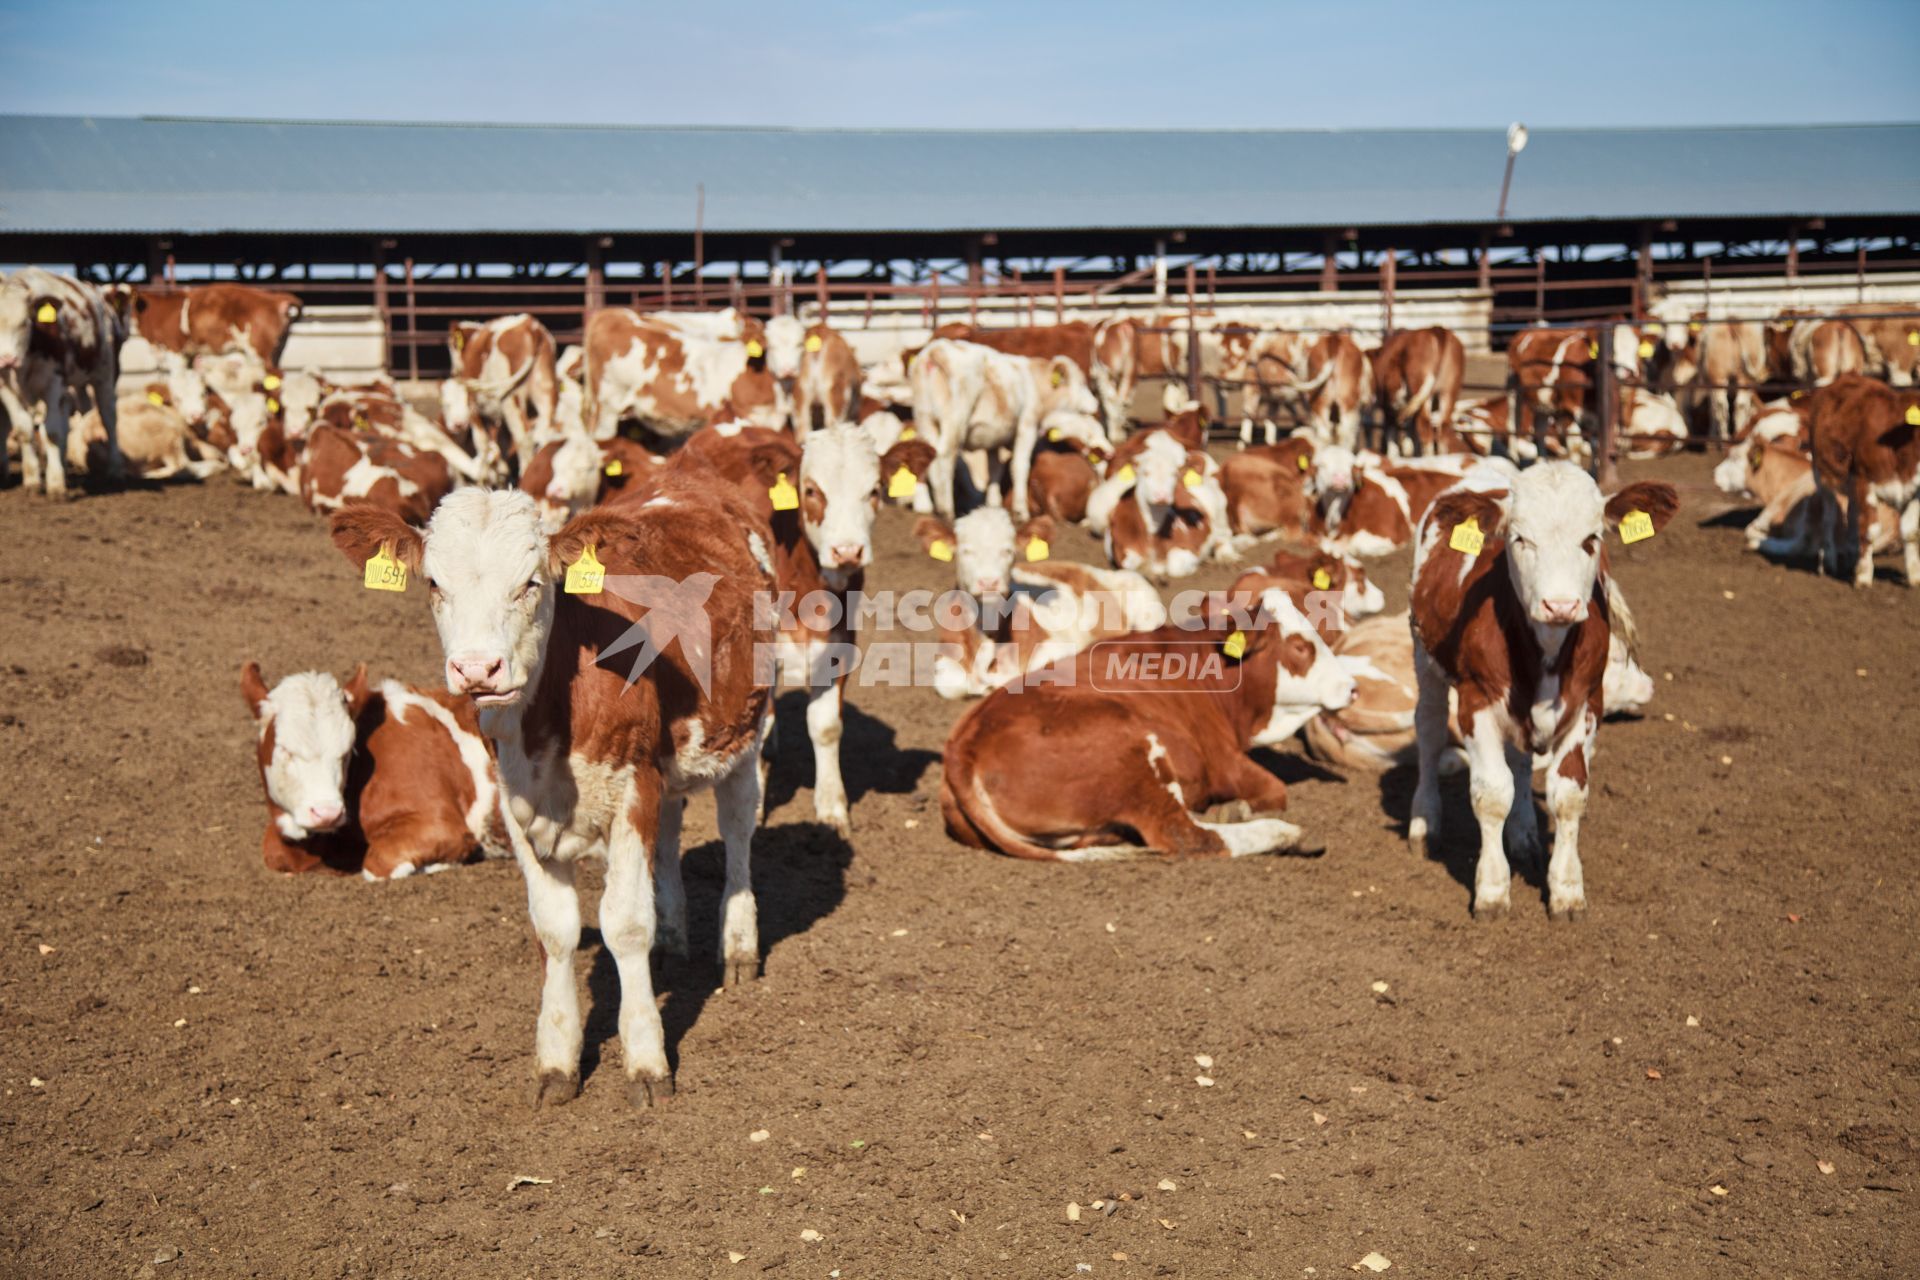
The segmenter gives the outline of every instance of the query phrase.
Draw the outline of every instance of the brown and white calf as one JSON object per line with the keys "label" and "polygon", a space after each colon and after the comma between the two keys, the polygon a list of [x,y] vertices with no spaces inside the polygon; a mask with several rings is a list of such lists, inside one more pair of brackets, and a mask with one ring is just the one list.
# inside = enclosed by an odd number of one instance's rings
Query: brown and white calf
{"label": "brown and white calf", "polygon": [[989,454],[989,502],[1005,501],[1017,519],[1027,516],[1027,480],[1032,455],[1046,421],[1054,420],[1062,432],[1103,448],[1111,446],[1092,415],[1098,406],[1078,366],[1065,355],[1046,358],[1009,355],[975,343],[936,338],[913,358],[909,373],[913,389],[915,422],[932,440],[938,453],[928,478],[935,510],[950,519],[954,513],[954,473],[964,451],[981,450]]}
{"label": "brown and white calf", "polygon": [[949,835],[964,844],[1033,860],[1092,861],[1142,857],[1231,857],[1274,852],[1298,846],[1301,829],[1274,816],[1214,824],[1193,817],[1213,804],[1240,801],[1262,816],[1285,810],[1287,787],[1246,755],[1255,747],[1277,745],[1320,711],[1343,707],[1354,686],[1327,646],[1284,592],[1272,591],[1251,611],[1212,606],[1189,622],[1094,645],[1069,661],[1030,673],[1020,689],[997,688],[959,718],[946,744],[940,803]]}
{"label": "brown and white calf", "polygon": [[[1352,770],[1381,773],[1400,765],[1416,765],[1418,756],[1415,726],[1418,691],[1408,613],[1367,618],[1351,624],[1332,648],[1357,683],[1353,702],[1343,710],[1324,712],[1308,723],[1303,734],[1310,753],[1318,760]],[[1609,657],[1603,682],[1603,705],[1606,716],[1638,714],[1651,701],[1655,685],[1629,648],[1621,629],[1614,629],[1609,642]],[[1467,762],[1457,721],[1451,727],[1449,746],[1440,759],[1442,774],[1457,773]],[[1533,768],[1543,768],[1546,762],[1536,755]]]}
{"label": "brown and white calf", "polygon": [[122,398],[118,405],[117,441],[128,472],[147,480],[163,480],[186,474],[202,480],[228,466],[224,453],[196,437],[186,417],[154,391]]}
{"label": "brown and white calf", "polygon": [[1304,400],[1309,377],[1307,356],[1313,340],[1310,334],[1287,331],[1258,332],[1228,352],[1222,363],[1222,379],[1239,384],[1242,417],[1240,439],[1243,446],[1252,445],[1256,423],[1264,426],[1267,446],[1273,446],[1278,441],[1278,424],[1274,415],[1284,407],[1296,419],[1304,421],[1307,413]]}
{"label": "brown and white calf", "polygon": [[1850,321],[1865,345],[1865,372],[1886,378],[1892,385],[1903,387],[1920,381],[1920,307],[1910,303],[1868,302],[1839,307],[1839,314],[1859,317]]}
{"label": "brown and white calf", "polygon": [[736,418],[770,429],[781,426],[777,384],[766,366],[765,334],[759,323],[731,312],[677,316],[664,313],[645,315],[628,308],[610,308],[595,313],[588,321],[583,345],[586,413],[589,429],[596,439],[612,439],[622,420],[633,419],[670,442],[680,440],[707,425]]}
{"label": "brown and white calf", "polygon": [[[43,489],[51,497],[67,497],[67,469],[88,470],[88,440],[102,439],[109,475],[121,470],[116,437],[119,320],[98,288],[33,266],[14,272],[0,286],[0,408],[19,447],[23,480],[29,489]],[[0,481],[5,480],[4,442],[0,442]]]}
{"label": "brown and white calf", "polygon": [[860,397],[861,369],[851,347],[843,336],[823,322],[805,328],[801,338],[793,391],[793,420],[797,431],[815,430],[852,420]]}
{"label": "brown and white calf", "polygon": [[1036,515],[1017,528],[1003,508],[980,507],[950,525],[936,516],[922,517],[914,533],[928,553],[952,560],[958,594],[937,610],[941,648],[933,663],[934,688],[945,699],[976,697],[1071,655],[1098,641],[1164,625],[1166,610],[1153,586],[1136,573],[1052,560],[1050,546],[1057,532],[1052,516]]}
{"label": "brown and white calf", "polygon": [[[653,946],[686,952],[686,906],[679,865],[679,820],[687,795],[712,789],[726,852],[719,951],[729,986],[758,974],[760,956],[748,854],[760,807],[759,755],[770,707],[770,690],[755,683],[755,594],[772,588],[769,534],[752,512],[710,487],[664,485],[642,506],[588,513],[549,538],[531,498],[516,491],[461,490],[444,500],[423,532],[383,509],[355,506],[333,517],[333,541],[357,567],[386,549],[425,585],[443,650],[449,692],[472,697],[494,748],[508,815],[507,836],[527,883],[530,913],[546,966],[534,1048],[540,1102],[561,1103],[577,1093],[584,1028],[573,966],[582,923],[573,864],[603,851],[607,866],[599,926],[620,978],[619,1031],[631,1101],[650,1104],[673,1088],[648,960]],[[559,588],[590,549],[605,578],[576,575],[577,594]]]}
{"label": "brown and white calf", "polygon": [[1507,395],[1499,395],[1463,402],[1456,406],[1453,428],[1465,451],[1482,456],[1504,455],[1523,463],[1538,458],[1538,448],[1530,437],[1512,433],[1510,419],[1511,401]]}
{"label": "brown and white calf", "polygon": [[1482,460],[1470,455],[1446,455],[1421,459],[1407,459],[1390,466],[1370,452],[1357,455],[1337,445],[1318,450],[1311,461],[1310,491],[1314,504],[1310,535],[1327,545],[1359,556],[1372,557],[1387,555],[1412,541],[1414,529],[1434,499],[1475,467],[1505,466],[1496,460]]}
{"label": "brown and white calf", "polygon": [[[840,757],[846,684],[858,660],[853,614],[873,557],[873,529],[882,491],[880,463],[859,427],[843,423],[806,434],[802,443],[786,432],[727,424],[697,432],[668,465],[671,472],[731,486],[770,528],[775,591],[776,668],[766,676],[807,690],[806,722],[815,765],[814,803],[817,820],[846,835],[852,828]],[[651,486],[642,485],[620,505],[650,501]]]}
{"label": "brown and white calf", "polygon": [[1115,567],[1168,579],[1193,575],[1207,560],[1237,560],[1229,525],[1226,495],[1221,488],[1213,461],[1204,452],[1188,448],[1169,431],[1157,430],[1138,434],[1127,443],[1143,445],[1127,459],[1110,459],[1107,474],[1088,499],[1088,526],[1103,535],[1107,556]]}
{"label": "brown and white calf", "polygon": [[1243,449],[1221,463],[1220,482],[1225,498],[1229,524],[1234,534],[1250,540],[1276,533],[1298,537],[1306,535],[1312,504],[1307,494],[1315,449],[1311,438],[1297,436],[1278,443]]}
{"label": "brown and white calf", "polygon": [[1705,397],[1712,439],[1727,439],[1758,405],[1757,388],[1768,379],[1765,323],[1741,320],[1708,321],[1697,317],[1685,323],[1665,323],[1662,336],[1666,359],[1666,382],[1674,388],[1687,388],[1695,399]]}
{"label": "brown and white calf", "polygon": [[530,463],[520,476],[518,487],[533,496],[540,509],[544,527],[554,533],[569,520],[644,478],[663,461],[636,443],[619,437],[602,443],[576,432],[549,441],[536,450]]}
{"label": "brown and white calf", "polygon": [[1028,483],[1028,510],[1036,515],[1046,515],[1064,524],[1076,524],[1086,519],[1089,497],[1101,478],[1095,464],[1103,458],[1103,450],[1063,439],[1058,442],[1042,442],[1031,459]]}
{"label": "brown and white calf", "polygon": [[268,870],[293,873],[321,870],[382,880],[435,871],[477,858],[509,856],[494,762],[471,701],[439,691],[420,690],[389,680],[371,689],[362,663],[343,688],[330,673],[308,672],[290,675],[269,689],[256,662],[247,662],[241,673],[242,694],[258,726],[257,757],[269,813],[261,850]]}
{"label": "brown and white calf", "polygon": [[454,322],[447,339],[453,368],[440,385],[442,420],[451,433],[476,432],[486,423],[497,420],[505,425],[521,470],[530,464],[534,448],[559,431],[556,423],[559,391],[554,338],[543,323],[523,312],[483,322]]}
{"label": "brown and white calf", "polygon": [[1543,445],[1558,455],[1577,450],[1589,392],[1593,384],[1595,338],[1591,330],[1538,328],[1514,334],[1507,349],[1511,383],[1517,390],[1517,421],[1511,424],[1515,440],[1526,440],[1535,450]]}
{"label": "brown and white calf", "polygon": [[299,491],[310,512],[335,512],[353,504],[370,504],[413,524],[423,524],[441,500],[453,490],[453,477],[442,457],[415,449],[406,443],[371,434],[351,432],[329,425],[311,431],[305,444],[298,472]]}
{"label": "brown and white calf", "polygon": [[1472,909],[1479,919],[1505,914],[1511,908],[1509,855],[1536,861],[1541,843],[1530,787],[1535,754],[1547,756],[1546,800],[1554,822],[1554,844],[1547,870],[1549,910],[1555,917],[1577,917],[1587,908],[1577,837],[1587,801],[1593,746],[1604,708],[1604,681],[1619,598],[1609,575],[1604,540],[1611,527],[1637,539],[1663,529],[1678,507],[1672,485],[1641,481],[1605,498],[1590,476],[1570,462],[1547,462],[1508,477],[1487,469],[1438,497],[1420,524],[1410,609],[1419,695],[1416,714],[1419,773],[1409,824],[1409,843],[1422,856],[1440,828],[1440,758],[1448,744],[1451,694],[1469,761],[1472,805],[1481,833]]}
{"label": "brown and white calf", "polygon": [[1821,562],[1824,570],[1843,572],[1848,555],[1853,559],[1853,584],[1864,589],[1873,583],[1873,542],[1862,534],[1872,500],[1884,504],[1899,526],[1904,552],[1904,577],[1908,588],[1920,586],[1920,389],[1892,387],[1862,375],[1845,375],[1811,397],[1811,437],[1815,473],[1822,488],[1847,499],[1848,530],[1842,538],[1838,505],[1827,503],[1822,508]]}
{"label": "brown and white calf", "polygon": [[292,324],[301,312],[301,301],[293,294],[232,283],[215,283],[190,288],[159,290],[136,288],[131,293],[129,315],[132,331],[155,345],[186,357],[240,353],[262,368],[278,365]]}
{"label": "brown and white calf", "polygon": [[1369,578],[1362,563],[1355,557],[1324,547],[1312,553],[1277,552],[1271,562],[1242,574],[1230,589],[1235,599],[1275,588],[1284,590],[1331,645],[1351,625],[1379,613],[1385,606],[1384,592]]}
{"label": "brown and white calf", "polygon": [[1793,323],[1787,337],[1789,364],[1784,372],[1791,380],[1804,386],[1823,387],[1845,374],[1867,372],[1867,349],[1861,332],[1854,323],[1836,320],[1800,319]]}
{"label": "brown and white calf", "polygon": [[1384,450],[1400,442],[1404,452],[1431,454],[1446,451],[1444,437],[1450,430],[1465,370],[1465,350],[1459,338],[1448,329],[1436,326],[1423,329],[1388,333],[1371,362]]}
{"label": "brown and white calf", "polygon": [[1335,332],[1321,336],[1307,351],[1307,378],[1301,386],[1307,405],[1307,431],[1318,442],[1353,449],[1359,446],[1362,406],[1373,399],[1371,364],[1363,350],[1349,335]]}
{"label": "brown and white calf", "polygon": [[328,388],[316,403],[310,421],[378,435],[406,444],[418,451],[439,454],[457,477],[471,484],[502,485],[509,479],[509,460],[516,447],[503,419],[473,418],[456,431],[431,420],[402,398],[390,383],[380,382],[358,386]]}

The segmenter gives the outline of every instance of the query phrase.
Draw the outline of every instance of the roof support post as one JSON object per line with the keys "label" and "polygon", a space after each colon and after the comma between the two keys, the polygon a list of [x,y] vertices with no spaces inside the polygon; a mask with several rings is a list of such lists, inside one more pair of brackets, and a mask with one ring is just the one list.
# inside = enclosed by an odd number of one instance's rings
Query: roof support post
{"label": "roof support post", "polygon": [[1336,292],[1338,287],[1337,278],[1338,267],[1337,262],[1338,242],[1334,234],[1330,232],[1323,236],[1323,259],[1320,278],[1320,291],[1326,293]]}
{"label": "roof support post", "polygon": [[417,312],[415,285],[414,260],[409,255],[404,261],[405,277],[405,307],[407,319],[407,356],[410,381],[417,382],[419,378]]}
{"label": "roof support post", "polygon": [[1640,231],[1634,293],[1634,320],[1639,321],[1644,319],[1651,305],[1653,270],[1651,245],[1652,234],[1650,226],[1643,224]]}
{"label": "roof support post", "polygon": [[385,252],[388,242],[376,241],[373,252],[373,290],[374,302],[381,324],[386,367],[390,370],[393,366],[392,349],[393,334],[389,307],[388,286],[385,268]]}

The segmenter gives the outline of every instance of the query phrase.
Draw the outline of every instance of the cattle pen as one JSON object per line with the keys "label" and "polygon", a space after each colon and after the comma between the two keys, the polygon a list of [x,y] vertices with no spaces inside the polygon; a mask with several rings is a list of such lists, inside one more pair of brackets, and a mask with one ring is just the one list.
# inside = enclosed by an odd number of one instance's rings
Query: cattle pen
{"label": "cattle pen", "polygon": [[20,340],[0,361],[12,453],[0,457],[1,759],[0,1274],[42,1277],[766,1277],[771,1280],[1910,1275],[1920,1269],[1920,880],[1912,871],[1920,656],[1920,126],[1538,130],[1522,157],[1495,130],[1249,131],[672,129],[0,116],[0,312]]}

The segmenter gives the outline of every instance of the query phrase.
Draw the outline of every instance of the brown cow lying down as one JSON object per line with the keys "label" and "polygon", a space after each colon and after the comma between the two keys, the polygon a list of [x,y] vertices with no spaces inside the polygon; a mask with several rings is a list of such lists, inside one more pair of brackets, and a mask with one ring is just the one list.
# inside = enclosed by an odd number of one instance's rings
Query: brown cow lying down
{"label": "brown cow lying down", "polygon": [[1312,505],[1309,492],[1315,447],[1310,437],[1298,436],[1274,444],[1245,448],[1222,463],[1220,480],[1226,499],[1229,522],[1234,535],[1247,543],[1272,533],[1303,537],[1308,527]]}
{"label": "brown cow lying down", "polygon": [[242,668],[241,691],[259,727],[258,762],[270,815],[262,840],[263,861],[270,870],[295,873],[319,870],[374,879],[399,878],[480,858],[508,856],[495,766],[471,701],[441,692],[417,690],[390,680],[371,690],[361,663],[343,689],[331,674],[310,671],[287,676],[269,691],[258,664],[250,661]]}
{"label": "brown cow lying down", "polygon": [[[1347,769],[1378,772],[1417,762],[1415,714],[1418,694],[1408,614],[1372,617],[1352,624],[1334,645],[1334,652],[1357,682],[1353,703],[1339,711],[1324,712],[1306,725],[1304,737],[1314,758]],[[1654,695],[1653,680],[1629,651],[1622,634],[1616,631],[1610,638],[1609,660],[1603,681],[1603,705],[1607,716],[1638,714]],[[1440,761],[1443,774],[1465,769],[1466,759],[1457,721],[1451,726],[1451,746]],[[1544,767],[1544,759],[1535,757],[1536,768]]]}
{"label": "brown cow lying down", "polygon": [[933,665],[935,690],[948,700],[979,696],[1032,670],[1068,658],[1097,641],[1164,625],[1167,612],[1154,587],[1137,573],[1048,559],[1056,525],[1051,516],[1037,515],[1017,528],[1003,508],[981,506],[951,525],[933,515],[920,518],[914,534],[932,557],[951,560],[963,608],[936,610],[942,645]]}
{"label": "brown cow lying down", "polygon": [[1247,571],[1237,578],[1229,592],[1234,600],[1252,600],[1269,589],[1283,590],[1329,644],[1334,646],[1350,625],[1384,609],[1384,595],[1355,558],[1325,550],[1314,555],[1300,555],[1281,551],[1272,564]]}
{"label": "brown cow lying down", "polygon": [[941,803],[948,833],[962,843],[1029,859],[1083,861],[1141,857],[1224,857],[1275,852],[1298,845],[1300,828],[1270,815],[1232,824],[1201,822],[1192,815],[1216,803],[1245,800],[1255,813],[1273,814],[1286,808],[1286,786],[1247,757],[1248,750],[1281,742],[1320,711],[1346,706],[1354,683],[1290,599],[1275,590],[1251,613],[1212,606],[1189,630],[1176,625],[1092,647],[1071,660],[1030,674],[1021,690],[996,689],[959,719],[945,747]]}

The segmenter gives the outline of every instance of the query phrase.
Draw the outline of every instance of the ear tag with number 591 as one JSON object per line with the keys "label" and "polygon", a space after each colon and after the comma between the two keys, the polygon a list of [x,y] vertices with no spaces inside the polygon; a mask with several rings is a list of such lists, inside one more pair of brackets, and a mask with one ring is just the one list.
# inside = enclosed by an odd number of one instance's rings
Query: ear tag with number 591
{"label": "ear tag with number 591", "polygon": [[383,542],[374,557],[365,562],[363,574],[363,585],[366,589],[397,592],[405,592],[407,585],[408,575],[406,566],[394,557],[392,542]]}
{"label": "ear tag with number 591", "polygon": [[597,559],[593,545],[589,544],[582,549],[578,559],[568,567],[563,590],[568,594],[597,594],[603,592],[606,573],[604,568]]}
{"label": "ear tag with number 591", "polygon": [[1655,531],[1650,515],[1644,511],[1631,510],[1620,521],[1620,533],[1623,543],[1628,545],[1654,537]]}

